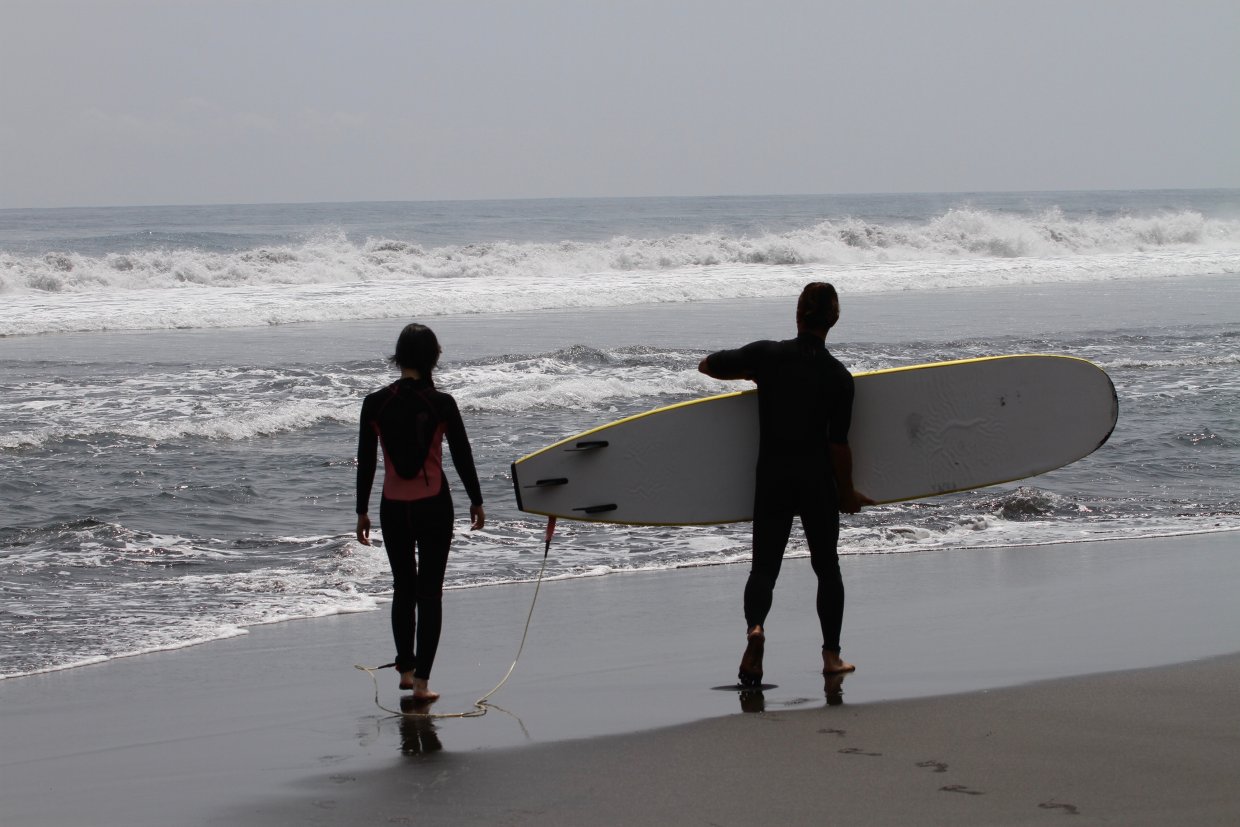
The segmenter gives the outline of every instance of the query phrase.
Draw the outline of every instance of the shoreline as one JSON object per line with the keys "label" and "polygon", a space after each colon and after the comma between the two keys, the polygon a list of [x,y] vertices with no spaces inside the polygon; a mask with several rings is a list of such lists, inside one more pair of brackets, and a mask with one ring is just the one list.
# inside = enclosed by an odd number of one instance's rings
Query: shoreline
{"label": "shoreline", "polygon": [[[1098,716],[1098,749],[1151,717],[1147,696],[1124,718],[1120,702],[1086,688],[1116,682],[1150,687],[1201,731],[1232,739],[1240,732],[1229,684],[1209,664],[1228,670],[1238,657],[1240,566],[1233,533],[1096,545],[843,558],[846,586],[845,647],[860,671],[844,678],[841,705],[824,704],[808,560],[787,561],[768,626],[766,680],[778,686],[762,694],[760,715],[744,714],[757,699],[713,688],[733,682],[745,632],[739,614],[745,568],[725,566],[544,583],[521,661],[482,719],[396,719],[374,706],[372,685],[352,664],[387,662],[390,643],[386,612],[371,612],[259,627],[240,637],[191,648],[0,682],[0,817],[19,825],[162,825],[174,809],[181,824],[339,823],[367,810],[394,820],[412,813],[413,800],[439,823],[492,820],[607,824],[609,796],[647,784],[689,785],[680,797],[645,796],[633,805],[651,820],[704,820],[713,800],[731,801],[745,788],[741,779],[696,767],[745,763],[737,745],[767,738],[765,724],[788,720],[791,733],[762,748],[761,759],[773,790],[782,792],[785,824],[822,817],[779,773],[799,773],[824,726],[814,715],[843,715],[874,723],[885,756],[922,737],[895,722],[935,720],[948,708],[963,726],[1010,719],[1017,728],[1003,760],[1015,760],[1062,712],[1077,715],[1065,738]],[[496,683],[514,655],[534,591],[528,585],[454,591],[445,607],[445,634],[431,685],[445,694],[435,712],[461,712]],[[987,770],[983,734],[971,745],[926,740],[923,760]],[[1059,682],[1083,682],[1068,705],[1041,718],[1012,698],[1065,697]],[[1172,767],[1169,783],[1206,784],[1207,774],[1190,754]],[[1157,668],[1187,661],[1204,670],[1194,684],[1166,689],[1184,671]],[[399,698],[395,673],[379,675],[381,703],[394,708]],[[583,792],[566,780],[592,765],[605,778]],[[565,776],[529,778],[525,768],[545,762],[564,767]],[[869,740],[836,748],[830,760],[861,758]],[[1045,798],[1085,809],[1090,799],[1050,790]],[[883,796],[884,808],[914,801],[897,790]],[[531,790],[514,795],[508,779],[528,778]],[[901,764],[895,774],[941,774]],[[617,748],[632,756],[632,765],[613,765]],[[845,786],[845,810],[864,801]],[[884,770],[857,783],[887,785]],[[762,796],[736,802],[735,815]],[[1128,761],[1127,746],[1107,760]],[[981,703],[990,719],[969,711]],[[665,762],[681,752],[694,760]]]}
{"label": "shoreline", "polygon": [[[328,614],[289,617],[238,627],[235,633],[156,648],[113,655],[102,655],[76,663],[50,667],[32,672],[0,676],[0,685],[7,681],[50,675],[90,667],[97,667],[134,658],[173,653],[243,637],[263,628],[285,624],[318,621],[384,612],[391,604],[390,591],[366,595],[378,604],[374,607],[338,611]],[[840,553],[841,560],[874,557],[897,557],[914,555],[960,554],[1063,546],[1068,547],[1110,543],[1149,542],[1236,533],[1240,537],[1240,528],[1226,527],[1212,527],[1133,537],[1089,537],[1072,541],[1054,540],[1016,544],[996,543],[976,546],[920,547],[898,548],[883,552]],[[748,564],[747,559],[683,563],[669,568],[656,567],[610,570],[598,573],[564,574],[543,578],[543,584],[585,581],[611,577],[654,576]],[[537,575],[526,579],[497,582],[445,585],[445,593],[497,588],[516,588],[535,585],[538,581]],[[809,560],[808,552],[789,552],[785,561]]]}

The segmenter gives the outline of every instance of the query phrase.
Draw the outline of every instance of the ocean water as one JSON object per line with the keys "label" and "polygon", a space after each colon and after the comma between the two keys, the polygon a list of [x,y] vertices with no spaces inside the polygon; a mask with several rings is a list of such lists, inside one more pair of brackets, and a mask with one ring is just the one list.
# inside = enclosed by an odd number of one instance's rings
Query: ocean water
{"label": "ocean water", "polygon": [[[1072,554],[1073,543],[1240,529],[1240,191],[884,195],[0,210],[0,679],[244,634],[253,624],[383,608],[390,588],[383,551],[352,540],[356,423],[361,396],[391,380],[386,357],[402,324],[417,318],[438,330],[445,352],[436,381],[460,401],[487,496],[487,529],[458,532],[447,575],[450,587],[483,587],[533,578],[541,558],[542,521],[516,511],[507,473],[511,461],[563,436],[643,410],[737,387],[697,374],[699,358],[713,349],[791,335],[793,299],[807,280],[831,280],[842,292],[843,318],[827,344],[854,372],[978,355],[1045,351],[1090,358],[1109,372],[1120,396],[1120,420],[1112,439],[1091,457],[1047,475],[990,489],[868,510],[846,520],[840,548],[846,556],[1005,547],[1013,554]],[[749,527],[637,528],[561,522],[549,563],[549,577],[570,578],[745,561]],[[372,657],[386,657],[390,643],[375,640]],[[796,534],[789,553],[805,554]]]}

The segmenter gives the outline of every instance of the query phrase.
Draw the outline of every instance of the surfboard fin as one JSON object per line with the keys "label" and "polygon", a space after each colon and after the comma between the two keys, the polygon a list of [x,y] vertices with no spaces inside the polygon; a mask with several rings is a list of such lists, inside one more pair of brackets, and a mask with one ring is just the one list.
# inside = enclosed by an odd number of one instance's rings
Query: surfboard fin
{"label": "surfboard fin", "polygon": [[591,441],[584,441],[578,442],[571,448],[564,449],[570,452],[577,452],[595,450],[607,447],[610,443],[605,440],[595,440]]}
{"label": "surfboard fin", "polygon": [[551,478],[536,480],[534,484],[522,487],[529,488],[540,488],[553,486],[564,485],[569,482],[568,478],[562,477]]}
{"label": "surfboard fin", "polygon": [[579,511],[589,515],[608,512],[616,510],[619,507],[613,503],[611,504],[606,504],[574,508],[573,511]]}

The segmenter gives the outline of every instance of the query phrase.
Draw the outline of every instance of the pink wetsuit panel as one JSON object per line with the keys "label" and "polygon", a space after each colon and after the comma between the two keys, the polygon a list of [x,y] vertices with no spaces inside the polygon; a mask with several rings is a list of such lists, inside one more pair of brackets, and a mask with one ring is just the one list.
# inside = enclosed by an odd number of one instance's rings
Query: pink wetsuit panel
{"label": "pink wetsuit panel", "polygon": [[[395,465],[387,454],[386,446],[383,448],[384,460],[384,475],[383,498],[395,501],[411,501],[429,498],[440,492],[444,479],[442,464],[442,441],[446,426],[441,423],[435,431],[424,465],[412,479],[403,478],[396,472]],[[376,433],[379,428],[375,425]]]}

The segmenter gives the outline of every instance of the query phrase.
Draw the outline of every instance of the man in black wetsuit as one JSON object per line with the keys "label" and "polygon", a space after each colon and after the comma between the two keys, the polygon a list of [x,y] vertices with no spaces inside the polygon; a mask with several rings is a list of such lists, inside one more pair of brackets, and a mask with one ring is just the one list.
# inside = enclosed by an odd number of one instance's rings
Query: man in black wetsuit
{"label": "man in black wetsuit", "polygon": [[852,458],[847,440],[851,419],[854,388],[852,375],[825,347],[826,334],[839,319],[839,300],[833,285],[816,281],[804,287],[797,304],[797,338],[784,341],[757,341],[735,350],[719,351],[704,358],[698,370],[717,379],[748,379],[757,382],[760,435],[753,520],[752,567],[744,592],[747,643],[738,678],[744,686],[761,685],[765,622],[795,515],[800,515],[818,584],[816,604],[823,635],[823,674],[830,675],[853,671],[856,667],[840,659],[840,637],[844,600],[844,589],[837,556],[840,512],[854,513],[873,501],[853,489]]}

